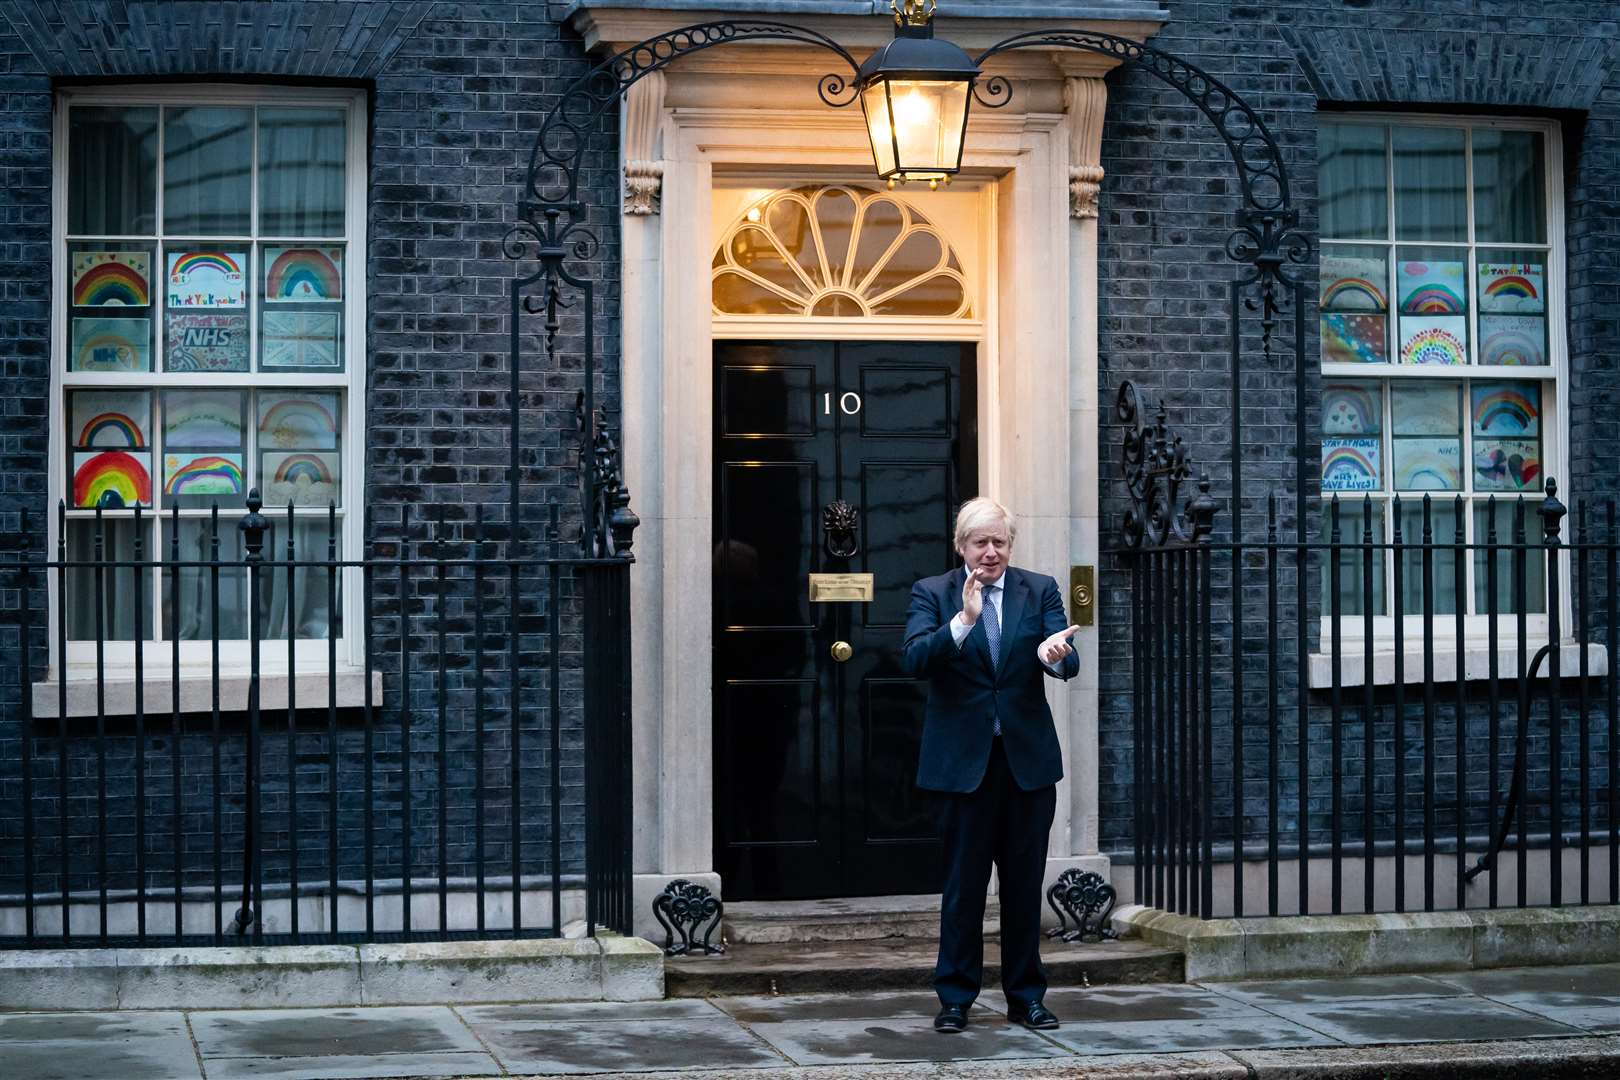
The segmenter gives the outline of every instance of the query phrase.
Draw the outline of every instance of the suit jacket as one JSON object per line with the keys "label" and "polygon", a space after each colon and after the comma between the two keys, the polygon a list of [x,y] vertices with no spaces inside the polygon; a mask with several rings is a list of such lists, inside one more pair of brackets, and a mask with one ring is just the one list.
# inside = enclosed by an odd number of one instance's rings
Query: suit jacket
{"label": "suit jacket", "polygon": [[1005,753],[1012,775],[1022,789],[1032,790],[1057,783],[1063,776],[1060,748],[1042,678],[1047,674],[1066,680],[1078,673],[1078,654],[1066,657],[1055,674],[1036,658],[1037,645],[1069,625],[1055,579],[1008,566],[1002,584],[1000,665],[993,669],[982,616],[958,650],[948,624],[959,611],[966,570],[961,568],[916,582],[911,593],[902,661],[907,674],[929,680],[917,781],[919,788],[964,794],[976,790],[983,779],[993,745],[993,718],[1000,718]]}

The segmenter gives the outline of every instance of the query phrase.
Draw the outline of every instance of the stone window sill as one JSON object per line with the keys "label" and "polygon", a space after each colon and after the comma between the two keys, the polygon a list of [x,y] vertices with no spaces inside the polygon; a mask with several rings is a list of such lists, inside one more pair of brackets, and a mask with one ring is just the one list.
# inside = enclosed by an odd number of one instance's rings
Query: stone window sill
{"label": "stone window sill", "polygon": [[[98,708],[95,669],[82,670],[70,663],[66,681],[65,710],[61,680],[50,679],[32,684],[33,717],[41,719],[111,716],[135,715],[135,671],[129,667],[109,667],[103,685],[103,705]],[[214,705],[214,685],[212,668],[182,668],[179,681],[180,713],[190,715],[212,712]],[[296,674],[295,702],[300,710],[327,709],[330,700],[328,671],[322,668]],[[147,716],[163,716],[174,712],[172,673],[168,669],[153,672],[143,680],[144,710]],[[246,711],[250,676],[245,668],[222,668],[219,674],[219,707],[222,712]],[[338,708],[360,707],[366,703],[366,677],[363,667],[340,666],[335,670],[336,702]],[[260,706],[262,710],[286,709],[290,678],[285,668],[260,671]],[[381,672],[372,671],[370,701],[375,708],[381,706],[383,683]]]}
{"label": "stone window sill", "polygon": [[[1340,687],[1362,687],[1364,681],[1364,659],[1361,642],[1347,642],[1340,652]],[[1490,677],[1490,650],[1485,643],[1464,645],[1464,681],[1483,681]],[[1395,652],[1392,643],[1375,642],[1373,650],[1373,683],[1378,686],[1395,685]],[[1437,684],[1455,683],[1457,676],[1457,650],[1450,642],[1436,645],[1433,656],[1434,679]],[[1309,684],[1312,690],[1332,689],[1333,681],[1333,656],[1326,652],[1315,652],[1309,655]],[[1403,684],[1422,684],[1424,680],[1424,655],[1421,643],[1409,643],[1404,650]],[[1578,678],[1581,673],[1580,645],[1571,641],[1560,643],[1559,665],[1561,678]],[[1608,654],[1605,645],[1589,642],[1586,646],[1587,676],[1594,677],[1608,675]],[[1498,677],[1505,680],[1513,678],[1518,668],[1517,642],[1499,645],[1497,656]],[[1541,666],[1539,677],[1546,678],[1550,671],[1550,656]],[[1532,661],[1542,644],[1531,644],[1526,659]]]}

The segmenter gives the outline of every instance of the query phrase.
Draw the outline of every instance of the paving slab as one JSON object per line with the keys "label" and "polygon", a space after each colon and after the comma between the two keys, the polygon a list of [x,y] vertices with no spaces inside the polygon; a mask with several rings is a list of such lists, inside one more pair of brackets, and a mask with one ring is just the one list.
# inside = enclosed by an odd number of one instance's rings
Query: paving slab
{"label": "paving slab", "polygon": [[1104,1023],[1065,1023],[1060,1029],[1042,1033],[1075,1053],[1088,1055],[1166,1053],[1227,1049],[1242,1047],[1296,1047],[1338,1045],[1333,1039],[1304,1025],[1254,1010],[1250,1015],[1187,1020],[1147,1020]]}
{"label": "paving slab", "polygon": [[[1268,1015],[1249,1004],[1196,985],[1169,985],[1105,987],[1049,990],[1043,1001],[1065,1023],[1202,1020],[1229,1017],[1255,1017]],[[997,993],[986,1002],[1005,1012],[1005,1000]]]}
{"label": "paving slab", "polygon": [[482,1046],[447,1006],[303,1010],[305,1009],[198,1012],[191,1014],[192,1030],[211,1074],[214,1059],[295,1057],[316,1058],[333,1056],[352,1057],[405,1054],[409,1055],[482,1051]]}
{"label": "paving slab", "polygon": [[1248,1075],[1265,1080],[1447,1080],[1464,1077],[1498,1080],[1611,1080],[1620,1064],[1620,1039],[1576,1038],[1513,1042],[1443,1043],[1396,1046],[1324,1048],[1309,1050],[1270,1049],[1229,1051],[1229,1058],[1254,1071]]}
{"label": "paving slab", "polygon": [[[823,994],[772,996],[754,996],[709,999],[712,1004],[743,1023],[754,1024],[791,1021],[926,1018],[931,1022],[941,1006],[937,997],[932,991],[851,995]],[[981,1009],[987,1018],[992,1014],[989,1010]]]}
{"label": "paving slab", "polygon": [[970,1023],[964,1032],[948,1035],[934,1031],[931,1016],[918,1018],[794,1021],[751,1024],[751,1029],[794,1062],[806,1065],[853,1065],[898,1062],[1045,1058],[1064,1055],[1067,1051],[1040,1036],[999,1018]]}
{"label": "paving slab", "polygon": [[777,1066],[791,1064],[732,1019],[714,1012],[713,1019],[592,1021],[491,1020],[480,1022],[469,1019],[469,1024],[511,1074],[515,1075],[609,1073],[699,1068],[720,1069]]}
{"label": "paving slab", "polygon": [[1243,982],[1213,982],[1199,985],[1207,991],[1264,1008],[1273,1006],[1349,1000],[1407,998],[1429,998],[1465,995],[1471,991],[1440,981],[1435,977],[1416,975],[1390,975],[1386,976],[1363,976],[1323,979],[1270,980]]}
{"label": "paving slab", "polygon": [[202,1075],[182,1014],[170,1012],[143,1013],[0,1014],[0,1074],[7,1080],[83,1080],[87,1077],[116,1077],[120,1080],[188,1080]]}
{"label": "paving slab", "polygon": [[1620,1033],[1620,965],[1590,965],[1567,968],[1509,969],[1463,973],[1446,977],[1446,981],[1459,988],[1540,1016],[1596,1034]]}
{"label": "paving slab", "polygon": [[1182,1080],[1251,1080],[1249,1069],[1222,1052],[1178,1055],[1122,1055],[1103,1058],[1066,1056],[1046,1059],[978,1060],[847,1065],[834,1069],[824,1066],[788,1066],[767,1070],[704,1070],[639,1074],[637,1080],[827,1080],[832,1076],[842,1080],[1046,1080]]}
{"label": "paving slab", "polygon": [[1497,1003],[1473,997],[1399,998],[1380,1000],[1365,999],[1310,1004],[1269,1006],[1270,1011],[1346,1043],[1366,1045],[1449,1041],[1456,1042],[1582,1035],[1579,1029]]}
{"label": "paving slab", "polygon": [[310,1058],[243,1058],[212,1060],[207,1063],[208,1080],[401,1080],[405,1078],[472,1077],[494,1077],[500,1075],[498,1066],[490,1055],[481,1052],[420,1055],[395,1054],[369,1058],[324,1057]]}
{"label": "paving slab", "polygon": [[626,1003],[606,1002],[456,1006],[456,1011],[469,1025],[565,1022],[620,1022],[634,1020],[684,1020],[717,1019],[721,1015],[713,1003],[701,999],[672,999],[668,1000]]}

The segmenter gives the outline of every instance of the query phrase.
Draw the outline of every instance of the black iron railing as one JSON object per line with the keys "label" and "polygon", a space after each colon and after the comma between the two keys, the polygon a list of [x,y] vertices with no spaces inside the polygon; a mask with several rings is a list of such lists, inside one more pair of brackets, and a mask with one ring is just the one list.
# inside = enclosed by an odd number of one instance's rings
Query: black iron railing
{"label": "black iron railing", "polygon": [[[15,623],[22,734],[4,805],[22,840],[0,853],[0,947],[349,942],[545,936],[631,929],[628,557],[566,558],[556,540],[514,544],[475,507],[401,509],[396,529],[374,522],[365,558],[341,558],[336,510],[265,515],[254,492],[244,517],[202,519],[200,556],[180,550],[181,516],[176,510],[159,551],[145,553],[141,512],[94,517],[90,558],[71,557],[65,538],[49,561],[22,555],[7,572],[24,601]],[[114,520],[134,522],[133,549],[108,539]],[[301,596],[325,613],[313,626],[295,619]],[[322,542],[300,546],[300,525],[325,525]],[[119,622],[148,631],[109,640]],[[232,625],[242,626],[246,640],[221,640]],[[165,609],[157,636],[148,609]],[[59,511],[58,537],[68,533],[66,510]]]}
{"label": "black iron railing", "polygon": [[[1132,590],[1135,900],[1202,917],[1424,910],[1620,902],[1620,679],[1620,534],[1612,501],[1598,530],[1577,501],[1572,540],[1554,482],[1533,497],[1394,499],[1387,534],[1372,497],[1326,498],[1312,538],[1280,535],[1274,495],[1263,541],[1216,539],[1209,493],[1189,502],[1175,493],[1189,470],[1160,412],[1158,432],[1143,430],[1138,509],[1145,541],[1117,554]],[[1465,518],[1478,512],[1471,541]]]}

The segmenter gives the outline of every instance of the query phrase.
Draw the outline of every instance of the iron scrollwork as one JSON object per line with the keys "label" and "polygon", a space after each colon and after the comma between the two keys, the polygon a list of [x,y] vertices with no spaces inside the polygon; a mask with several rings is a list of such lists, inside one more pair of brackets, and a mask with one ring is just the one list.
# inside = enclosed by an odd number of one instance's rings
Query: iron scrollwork
{"label": "iron scrollwork", "polygon": [[[711,940],[723,917],[723,903],[705,886],[681,878],[671,883],[653,901],[653,914],[666,933],[664,952],[667,956],[688,955],[699,949],[706,955],[716,955],[725,953],[724,941],[718,945],[711,944]],[[701,929],[703,937],[697,938]]]}
{"label": "iron scrollwork", "polygon": [[576,415],[581,441],[582,482],[581,496],[588,526],[585,532],[595,546],[585,554],[595,558],[627,557],[631,551],[634,530],[639,526],[639,518],[629,509],[630,495],[623,478],[620,448],[606,419],[606,411],[599,407],[587,416],[585,393],[581,391],[576,400]]}
{"label": "iron scrollwork", "polygon": [[1167,412],[1162,400],[1149,422],[1150,405],[1135,383],[1128,380],[1121,385],[1116,404],[1116,416],[1125,427],[1123,446],[1123,471],[1130,502],[1125,514],[1123,532],[1128,548],[1151,548],[1201,543],[1211,535],[1217,507],[1210,494],[1210,481],[1206,472],[1199,480],[1199,495],[1183,499],[1181,488],[1192,475],[1183,439],[1169,427]]}
{"label": "iron scrollwork", "polygon": [[1110,919],[1117,900],[1115,890],[1098,873],[1072,868],[1065,871],[1047,891],[1047,902],[1057,917],[1059,925],[1045,932],[1048,937],[1066,942],[1098,942],[1117,940],[1118,934],[1111,928]]}
{"label": "iron scrollwork", "polygon": [[859,519],[855,508],[843,499],[837,499],[823,508],[823,525],[826,549],[829,555],[842,559],[852,558],[859,553]]}

